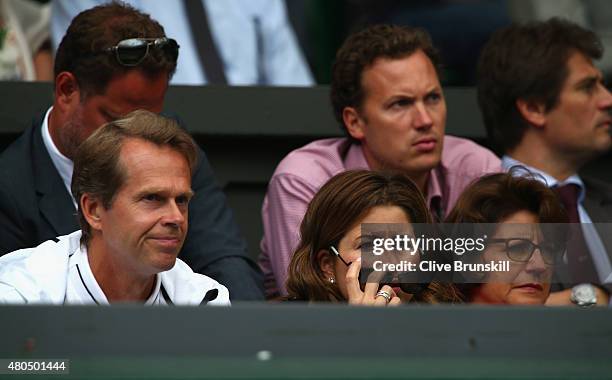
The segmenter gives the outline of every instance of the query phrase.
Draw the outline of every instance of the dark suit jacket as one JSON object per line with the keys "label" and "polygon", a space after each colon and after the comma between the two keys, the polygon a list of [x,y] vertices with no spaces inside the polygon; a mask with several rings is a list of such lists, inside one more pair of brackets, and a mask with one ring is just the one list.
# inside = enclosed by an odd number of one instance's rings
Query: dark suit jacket
{"label": "dark suit jacket", "polygon": [[[595,227],[604,246],[610,262],[612,263],[612,185],[594,178],[582,177],[586,191],[583,205]],[[606,284],[608,289],[612,291],[612,284]]]}
{"label": "dark suit jacket", "polygon": [[586,190],[585,199],[583,204],[593,223],[612,223],[612,185],[596,179],[587,177],[582,177]]}
{"label": "dark suit jacket", "polygon": [[[585,197],[583,205],[589,216],[603,244],[610,262],[612,263],[612,186],[604,182],[597,179],[581,176],[585,187]],[[570,271],[566,264],[557,264],[555,271],[555,275],[556,283],[552,290],[561,290],[570,287],[575,284],[571,280]],[[608,290],[612,290],[612,284],[603,284]]]}
{"label": "dark suit jacket", "polygon": [[[22,248],[33,247],[44,241],[72,232],[80,228],[72,200],[43,143],[41,130],[42,118],[37,121],[0,155],[0,255]],[[231,300],[263,300],[262,274],[256,264],[247,256],[245,243],[240,234],[224,195],[214,180],[213,174],[204,152],[200,150],[199,164],[192,180],[192,187],[195,193],[189,207],[189,228],[185,243],[179,257],[196,271],[212,278],[229,288]]]}

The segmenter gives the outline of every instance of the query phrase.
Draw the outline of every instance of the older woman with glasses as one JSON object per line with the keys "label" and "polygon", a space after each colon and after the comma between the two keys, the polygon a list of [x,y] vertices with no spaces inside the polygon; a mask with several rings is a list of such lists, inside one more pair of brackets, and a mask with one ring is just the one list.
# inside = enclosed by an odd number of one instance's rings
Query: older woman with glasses
{"label": "older woman with glasses", "polygon": [[555,193],[541,182],[532,178],[505,173],[486,175],[466,188],[447,218],[446,223],[479,223],[478,227],[494,229],[486,241],[486,248],[479,259],[483,261],[496,260],[506,260],[509,264],[508,271],[485,274],[479,282],[466,281],[458,285],[466,302],[489,304],[544,304],[549,295],[552,276],[555,262],[561,258],[565,247],[565,234],[562,223],[567,223],[568,219]]}
{"label": "older woman with glasses", "polygon": [[403,302],[461,302],[453,286],[434,283],[425,284],[420,291],[410,294],[391,284],[381,284],[377,279],[359,283],[362,245],[369,244],[369,237],[362,235],[361,224],[396,224],[427,223],[431,221],[424,199],[416,185],[406,176],[360,170],[344,172],[330,179],[318,192],[309,205],[300,228],[301,240],[290,262],[287,284],[289,299],[314,302],[346,302],[350,304],[383,306],[399,304]]}

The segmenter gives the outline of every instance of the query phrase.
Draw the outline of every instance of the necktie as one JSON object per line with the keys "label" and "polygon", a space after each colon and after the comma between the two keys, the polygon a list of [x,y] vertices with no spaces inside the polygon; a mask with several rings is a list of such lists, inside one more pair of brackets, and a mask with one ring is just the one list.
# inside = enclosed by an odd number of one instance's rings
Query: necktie
{"label": "necktie", "polygon": [[585,282],[592,283],[599,283],[598,276],[592,260],[591,255],[583,235],[582,229],[579,225],[580,221],[578,209],[578,199],[580,192],[580,186],[576,184],[568,184],[552,188],[558,195],[565,208],[572,226],[567,248],[567,254],[569,269],[574,283],[581,283]]}
{"label": "necktie", "polygon": [[209,84],[227,84],[223,65],[218,51],[213,40],[209,25],[209,20],[202,2],[204,0],[184,0],[190,27],[192,32],[192,36],[196,46],[198,55],[205,75]]}

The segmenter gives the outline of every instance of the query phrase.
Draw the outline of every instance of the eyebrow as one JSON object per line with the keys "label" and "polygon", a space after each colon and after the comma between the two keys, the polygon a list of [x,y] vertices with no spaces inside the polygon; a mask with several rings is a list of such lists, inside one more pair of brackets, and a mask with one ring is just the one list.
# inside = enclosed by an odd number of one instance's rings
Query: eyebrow
{"label": "eyebrow", "polygon": [[[137,193],[137,197],[141,197],[148,194],[165,194],[169,193],[165,190],[160,188],[148,188],[142,190]],[[184,196],[190,198],[191,198],[195,195],[194,191],[190,189],[189,191],[179,193],[175,196],[178,197]]]}
{"label": "eyebrow", "polygon": [[435,87],[426,93],[426,96],[433,94],[437,94],[441,96],[442,97],[444,97],[444,93],[441,87]]}
{"label": "eyebrow", "polygon": [[381,232],[379,231],[375,231],[371,233],[367,233],[360,236],[363,238],[371,238],[369,239],[380,238],[381,236]]}
{"label": "eyebrow", "polygon": [[190,200],[195,194],[193,190],[189,190],[188,192],[185,192],[179,195],[184,196],[185,196],[189,198]]}
{"label": "eyebrow", "polygon": [[354,243],[355,242],[362,240],[373,240],[379,237],[379,236],[372,234],[365,234],[361,235],[359,235],[354,239]]}
{"label": "eyebrow", "polygon": [[603,79],[601,75],[592,75],[587,77],[586,77],[577,82],[574,87],[577,88],[581,88],[590,87],[598,83],[602,83]]}
{"label": "eyebrow", "polygon": [[[408,100],[415,101],[419,97],[412,93],[397,93],[388,97],[384,104],[389,104],[395,101],[400,100]],[[423,97],[426,97],[434,93],[438,94],[443,95],[442,87],[437,85],[430,87],[425,93]]]}
{"label": "eyebrow", "polygon": [[383,103],[385,106],[389,106],[392,104],[397,101],[402,100],[412,101],[412,102],[416,101],[417,97],[413,95],[401,94],[395,94],[386,99]]}

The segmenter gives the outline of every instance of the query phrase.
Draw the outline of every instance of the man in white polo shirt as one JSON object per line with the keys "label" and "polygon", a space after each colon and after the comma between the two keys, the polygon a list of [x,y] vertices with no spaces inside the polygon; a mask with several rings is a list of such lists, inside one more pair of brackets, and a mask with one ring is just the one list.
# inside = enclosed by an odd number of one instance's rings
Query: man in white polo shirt
{"label": "man in white polo shirt", "polygon": [[197,146],[188,134],[171,120],[147,111],[135,111],[125,118],[108,124],[98,130],[80,145],[75,156],[71,191],[78,204],[78,214],[81,230],[43,243],[35,248],[18,250],[0,258],[0,302],[9,303],[82,304],[106,304],[118,302],[139,302],[147,304],[169,304],[192,305],[208,304],[229,305],[229,294],[226,288],[210,278],[194,272],[177,257],[185,239],[188,225],[188,205],[193,193],[191,189],[191,177],[197,162]]}

